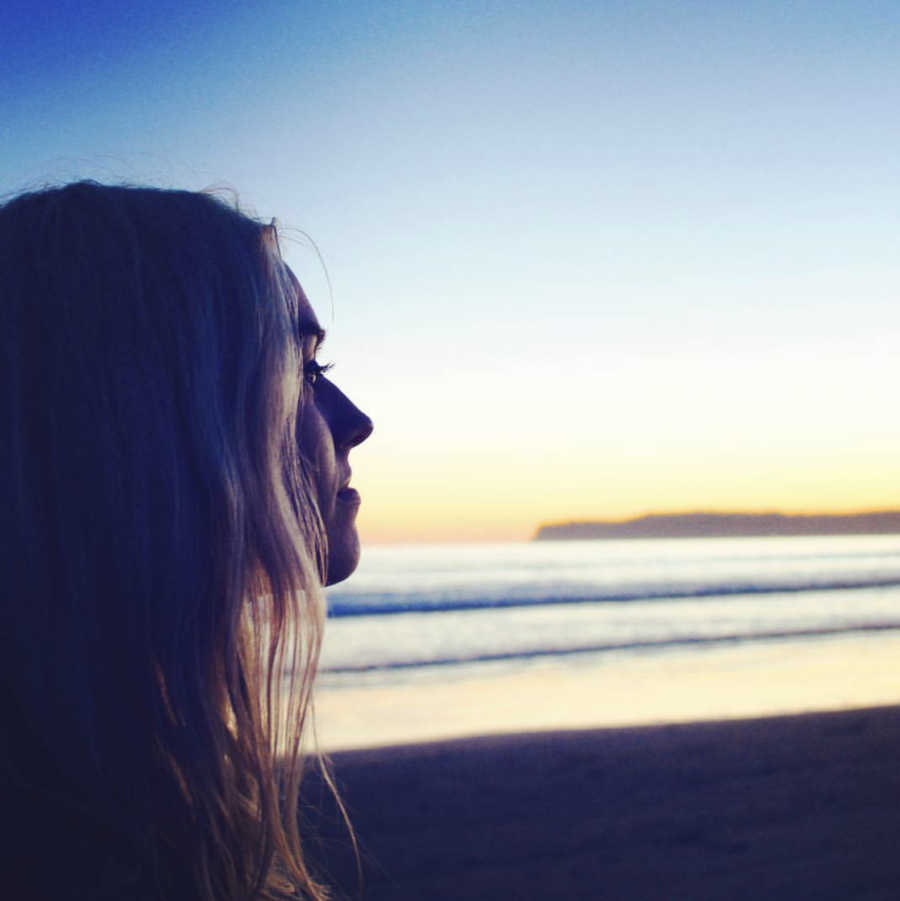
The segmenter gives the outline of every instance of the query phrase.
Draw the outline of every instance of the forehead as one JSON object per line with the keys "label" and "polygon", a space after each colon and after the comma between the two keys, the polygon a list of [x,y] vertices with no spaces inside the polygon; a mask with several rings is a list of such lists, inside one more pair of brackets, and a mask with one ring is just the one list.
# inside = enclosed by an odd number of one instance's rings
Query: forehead
{"label": "forehead", "polygon": [[285,264],[284,268],[290,283],[296,292],[297,306],[298,330],[302,336],[314,336],[320,343],[324,338],[325,333],[318,321],[315,313],[299,281],[289,267]]}

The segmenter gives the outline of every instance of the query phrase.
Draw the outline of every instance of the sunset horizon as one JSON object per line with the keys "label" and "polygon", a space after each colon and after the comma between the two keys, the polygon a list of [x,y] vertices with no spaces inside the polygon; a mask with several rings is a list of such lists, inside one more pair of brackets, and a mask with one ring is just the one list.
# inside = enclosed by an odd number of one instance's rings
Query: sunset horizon
{"label": "sunset horizon", "polygon": [[622,524],[653,517],[670,517],[708,515],[775,515],[787,517],[862,517],[872,515],[900,515],[900,504],[893,507],[792,508],[771,506],[749,507],[719,507],[647,508],[615,516],[592,516],[549,519],[536,522],[531,529],[490,532],[473,525],[468,532],[416,530],[412,526],[407,529],[396,528],[395,533],[387,532],[387,538],[377,532],[361,531],[363,542],[375,545],[408,544],[432,544],[518,542],[532,541],[541,528],[554,526],[591,523]]}

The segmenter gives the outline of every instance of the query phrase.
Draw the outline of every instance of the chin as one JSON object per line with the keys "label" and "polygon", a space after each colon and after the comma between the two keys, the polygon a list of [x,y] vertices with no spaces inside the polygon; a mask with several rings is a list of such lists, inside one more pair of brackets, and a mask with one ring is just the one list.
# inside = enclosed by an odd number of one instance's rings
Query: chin
{"label": "chin", "polygon": [[326,585],[333,585],[349,577],[355,570],[359,562],[360,550],[358,537],[354,528],[352,535],[341,535],[338,541],[333,541],[329,535],[328,548],[328,561]]}

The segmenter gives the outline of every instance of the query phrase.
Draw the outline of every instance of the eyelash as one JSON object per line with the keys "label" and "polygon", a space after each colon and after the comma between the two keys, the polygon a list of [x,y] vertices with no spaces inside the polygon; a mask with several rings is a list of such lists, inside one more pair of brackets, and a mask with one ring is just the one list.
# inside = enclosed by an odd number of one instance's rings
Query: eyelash
{"label": "eyelash", "polygon": [[309,386],[314,387],[319,377],[329,371],[334,365],[330,363],[326,364],[320,364],[314,359],[305,364],[303,372],[304,380]]}

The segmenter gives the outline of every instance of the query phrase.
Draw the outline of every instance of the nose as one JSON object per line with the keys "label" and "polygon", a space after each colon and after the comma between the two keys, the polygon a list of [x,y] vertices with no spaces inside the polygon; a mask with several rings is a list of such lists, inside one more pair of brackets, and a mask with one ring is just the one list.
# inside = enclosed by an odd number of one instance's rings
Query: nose
{"label": "nose", "polygon": [[347,399],[347,403],[353,410],[352,424],[348,429],[345,435],[339,439],[339,446],[349,449],[360,444],[370,436],[374,427],[372,420]]}
{"label": "nose", "polygon": [[363,412],[338,388],[333,383],[327,382],[328,412],[327,418],[332,434],[336,449],[347,450],[360,444],[368,438],[372,432],[374,427],[371,419]]}

